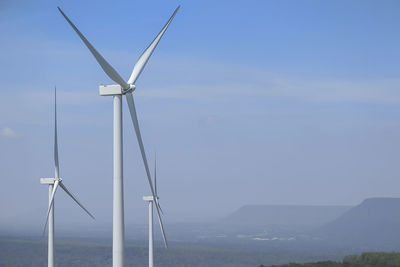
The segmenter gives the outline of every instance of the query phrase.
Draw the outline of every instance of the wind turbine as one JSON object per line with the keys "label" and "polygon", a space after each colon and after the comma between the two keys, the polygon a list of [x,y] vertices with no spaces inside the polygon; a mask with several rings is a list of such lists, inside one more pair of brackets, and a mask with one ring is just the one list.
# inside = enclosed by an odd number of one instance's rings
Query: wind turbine
{"label": "wind turbine", "polygon": [[113,267],[124,267],[124,210],[123,187],[123,159],[122,136],[122,96],[125,95],[131,116],[145,169],[152,195],[155,200],[155,204],[157,215],[165,246],[168,246],[158,204],[153,186],[151,177],[141,135],[132,93],[136,88],[135,83],[140,75],[152,54],[180,7],[179,5],[167,22],[155,38],[144,51],[134,66],[133,70],[127,83],[93,46],[71,21],[62,10],[58,7],[59,11],[78,35],[93,55],[103,70],[117,85],[102,85],[99,87],[100,95],[105,96],[113,96],[113,104],[114,108],[113,123],[114,138],[113,142],[114,146],[113,151],[113,167],[114,171],[113,176]]}
{"label": "wind turbine", "polygon": [[54,98],[55,102],[54,117],[55,121],[54,122],[55,126],[54,131],[54,154],[55,174],[54,178],[40,178],[40,184],[48,184],[49,192],[49,204],[43,232],[43,235],[46,229],[47,223],[49,224],[48,231],[48,267],[54,267],[54,197],[58,186],[62,188],[87,214],[94,219],[94,217],[77,199],[66,187],[59,176],[59,170],[58,149],[57,126],[57,121],[56,98],[56,87],[55,92]]}
{"label": "wind turbine", "polygon": [[[153,267],[154,266],[153,247],[153,207],[154,197],[152,196],[145,196],[144,195],[143,200],[148,202],[149,212],[149,267]],[[155,156],[154,169],[154,180],[155,192],[155,196],[158,202],[159,198],[157,192],[157,184],[156,165],[156,158]]]}

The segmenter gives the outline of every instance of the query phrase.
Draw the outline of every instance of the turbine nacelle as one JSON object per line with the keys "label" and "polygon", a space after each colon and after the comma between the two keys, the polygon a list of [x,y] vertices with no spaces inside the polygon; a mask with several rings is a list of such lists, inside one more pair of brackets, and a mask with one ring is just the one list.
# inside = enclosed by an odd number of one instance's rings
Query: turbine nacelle
{"label": "turbine nacelle", "polygon": [[63,180],[60,178],[40,178],[40,183],[43,184],[55,184],[56,180],[57,181],[61,182]]}
{"label": "turbine nacelle", "polygon": [[137,87],[133,84],[128,84],[129,88],[127,89],[122,88],[120,85],[116,84],[112,85],[100,85],[99,87],[99,91],[101,96],[102,96],[123,95],[134,91],[136,88]]}
{"label": "turbine nacelle", "polygon": [[[149,201],[153,202],[154,201],[154,197],[152,196],[144,196],[143,199],[145,201],[151,202]],[[157,195],[156,199],[158,200],[159,198]]]}

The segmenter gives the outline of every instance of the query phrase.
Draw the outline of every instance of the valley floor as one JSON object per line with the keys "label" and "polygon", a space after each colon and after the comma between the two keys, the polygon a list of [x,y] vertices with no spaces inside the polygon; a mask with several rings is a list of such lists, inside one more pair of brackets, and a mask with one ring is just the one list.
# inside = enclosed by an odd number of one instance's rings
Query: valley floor
{"label": "valley floor", "polygon": [[[341,254],[315,254],[311,253],[307,254],[297,251],[289,251],[279,252],[279,249],[253,250],[241,248],[230,248],[228,243],[225,249],[222,244],[213,244],[207,245],[206,243],[198,244],[192,243],[170,242],[170,247],[167,249],[160,247],[155,248],[155,264],[161,266],[219,267],[257,267],[261,264],[268,266],[275,264],[282,264],[292,262],[302,262],[326,260],[339,260],[344,256]],[[56,249],[55,255],[56,261],[58,267],[78,267],[92,266],[101,267],[105,266],[109,267],[112,263],[111,252],[111,240],[93,239],[80,239],[61,239],[57,240],[55,245]],[[0,266],[15,267],[31,267],[46,266],[47,262],[47,243],[45,238],[31,237],[33,238],[17,237],[0,237]],[[126,266],[148,266],[148,256],[147,247],[144,241],[128,241],[126,245]]]}

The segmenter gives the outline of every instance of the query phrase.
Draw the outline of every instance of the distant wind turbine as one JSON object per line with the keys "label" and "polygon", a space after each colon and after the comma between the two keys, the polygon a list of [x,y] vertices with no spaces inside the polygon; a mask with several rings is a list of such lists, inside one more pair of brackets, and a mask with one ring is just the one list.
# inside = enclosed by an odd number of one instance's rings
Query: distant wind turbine
{"label": "distant wind turbine", "polygon": [[[148,252],[149,258],[149,267],[153,267],[154,265],[153,246],[153,219],[153,204],[154,200],[153,196],[145,196],[144,195],[143,200],[148,202],[149,206],[149,254]],[[155,155],[154,168],[154,180],[155,192],[155,196],[158,202],[159,198],[157,192],[157,170],[156,161],[156,157]]]}
{"label": "distant wind turbine", "polygon": [[58,188],[58,186],[62,188],[87,214],[94,219],[94,217],[77,199],[66,187],[63,183],[59,175],[59,168],[58,149],[57,126],[57,115],[56,92],[55,88],[54,102],[55,100],[54,119],[55,119],[54,124],[55,125],[54,132],[54,154],[55,174],[54,178],[40,178],[40,184],[48,184],[49,188],[49,204],[43,232],[44,235],[46,228],[48,222],[48,226],[48,267],[54,267],[54,199],[56,191]]}
{"label": "distant wind turbine", "polygon": [[158,204],[151,177],[141,135],[132,93],[136,88],[135,83],[146,65],[154,50],[176,14],[180,7],[179,5],[167,22],[155,38],[144,51],[134,66],[133,70],[127,83],[93,46],[71,21],[62,10],[58,7],[60,12],[78,35],[93,55],[103,70],[117,85],[100,86],[100,95],[107,96],[113,96],[114,112],[114,149],[113,154],[114,158],[113,197],[113,267],[124,267],[124,241],[125,237],[124,230],[124,209],[123,186],[123,163],[122,132],[122,96],[125,94],[141,153],[152,195],[155,200],[155,205],[160,226],[165,246],[168,246]]}

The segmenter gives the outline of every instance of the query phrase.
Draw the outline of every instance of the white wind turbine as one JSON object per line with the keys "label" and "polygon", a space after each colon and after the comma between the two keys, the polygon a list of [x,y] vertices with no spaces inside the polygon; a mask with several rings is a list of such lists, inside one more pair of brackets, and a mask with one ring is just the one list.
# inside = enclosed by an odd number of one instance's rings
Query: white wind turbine
{"label": "white wind turbine", "polygon": [[[153,207],[154,197],[152,196],[145,196],[144,195],[143,200],[148,202],[149,212],[149,254],[148,252],[149,260],[149,267],[153,267],[154,266],[153,247]],[[154,170],[154,180],[155,192],[155,196],[158,202],[159,198],[157,192],[157,176],[156,157],[155,155]]]}
{"label": "white wind turbine", "polygon": [[62,188],[87,214],[94,219],[94,217],[77,199],[65,186],[62,182],[62,180],[59,176],[59,169],[58,150],[57,127],[57,121],[56,98],[56,88],[55,91],[55,113],[54,117],[55,121],[54,136],[54,154],[55,174],[54,178],[40,178],[40,184],[49,184],[49,204],[45,223],[43,233],[44,234],[48,222],[48,267],[54,267],[54,197],[58,186]]}
{"label": "white wind turbine", "polygon": [[[100,86],[100,95],[107,96],[113,96],[114,114],[114,132],[113,165],[114,170],[113,185],[113,267],[124,267],[124,210],[123,187],[123,159],[122,136],[122,95],[125,95],[131,116],[141,153],[149,185],[151,190],[152,196],[156,199],[146,156],[141,135],[132,93],[135,89],[135,83],[166,30],[180,7],[179,5],[167,22],[155,38],[144,51],[134,66],[132,73],[127,83],[92,45],[71,21],[59,7],[58,8],[61,13],[70,25],[79,36],[98,62],[103,70],[117,85]],[[159,209],[158,201],[155,199],[155,206],[165,246],[167,248],[167,243]]]}

